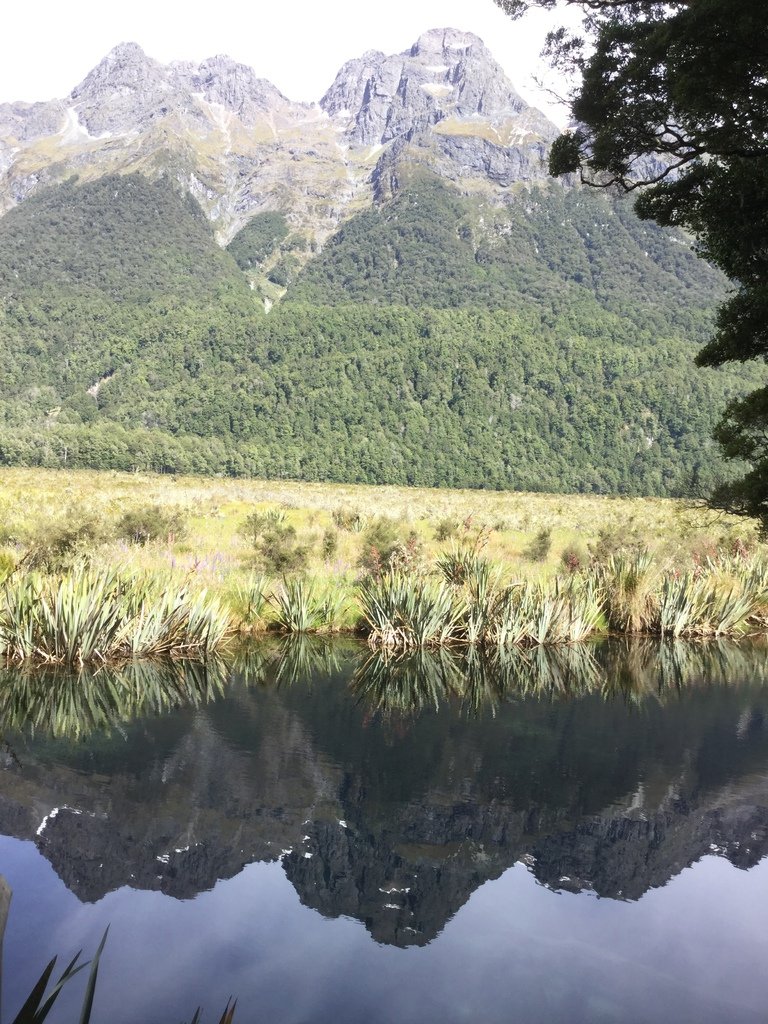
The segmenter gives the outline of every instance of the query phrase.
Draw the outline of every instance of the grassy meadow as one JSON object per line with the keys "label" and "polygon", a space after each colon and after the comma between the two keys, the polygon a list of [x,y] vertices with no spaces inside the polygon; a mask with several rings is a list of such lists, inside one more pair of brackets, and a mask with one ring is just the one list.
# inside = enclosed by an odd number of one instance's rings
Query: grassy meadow
{"label": "grassy meadow", "polygon": [[[556,573],[569,550],[585,560],[619,551],[642,548],[681,567],[718,552],[742,546],[767,552],[750,521],[715,513],[695,503],[657,498],[633,498],[269,481],[76,471],[6,468],[0,470],[0,553],[17,559],[36,544],[45,546],[59,532],[81,533],[70,548],[74,560],[83,554],[93,563],[193,575],[207,585],[216,587],[260,567],[254,546],[242,529],[252,513],[279,513],[309,549],[307,567],[313,575],[355,578],[369,529],[382,519],[391,523],[403,543],[414,534],[429,560],[458,542],[478,545],[489,559],[509,563],[525,578]],[[139,544],[129,538],[113,539],[115,525],[126,513],[156,508],[181,519],[181,527]],[[323,539],[330,530],[338,545],[331,555],[323,553]],[[537,542],[542,532],[549,532],[549,544]]]}
{"label": "grassy meadow", "polygon": [[768,608],[767,550],[750,522],[717,514],[695,504],[665,499],[459,491],[31,469],[3,469],[0,473],[0,569],[5,605],[0,611],[0,648],[10,660],[80,661],[141,655],[203,653],[237,633],[279,629],[288,632],[361,630],[384,647],[413,647],[452,642],[532,643],[569,642],[602,631],[687,635],[755,632]]}

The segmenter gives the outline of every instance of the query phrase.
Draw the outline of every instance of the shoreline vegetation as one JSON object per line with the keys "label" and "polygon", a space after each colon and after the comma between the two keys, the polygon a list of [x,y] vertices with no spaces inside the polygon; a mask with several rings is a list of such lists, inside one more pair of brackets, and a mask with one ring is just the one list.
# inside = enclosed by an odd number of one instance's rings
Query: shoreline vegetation
{"label": "shoreline vegetation", "polygon": [[330,679],[347,689],[366,717],[373,715],[399,722],[445,707],[464,717],[496,712],[505,702],[529,699],[547,701],[572,700],[593,696],[637,706],[678,701],[683,689],[768,683],[767,638],[749,639],[708,638],[695,642],[629,637],[550,646],[485,648],[462,646],[442,646],[395,652],[382,648],[371,651],[363,641],[316,634],[268,636],[212,655],[206,659],[134,660],[127,663],[72,666],[50,664],[0,668],[0,721],[10,750],[26,736],[77,743],[93,735],[122,734],[129,723],[181,709],[200,709],[237,689],[282,690]]}
{"label": "shoreline vegetation", "polygon": [[328,633],[364,636],[371,647],[395,652],[442,646],[486,649],[567,645],[609,634],[674,638],[738,637],[768,632],[768,550],[749,523],[669,499],[632,499],[448,491],[21,470],[0,472],[0,655],[10,664],[121,664],[138,658],[205,659],[249,636],[267,633]]}

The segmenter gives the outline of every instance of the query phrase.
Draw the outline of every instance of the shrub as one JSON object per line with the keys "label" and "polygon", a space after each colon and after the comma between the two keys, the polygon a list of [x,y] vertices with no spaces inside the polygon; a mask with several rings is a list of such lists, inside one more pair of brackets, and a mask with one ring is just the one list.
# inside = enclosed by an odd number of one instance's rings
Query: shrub
{"label": "shrub", "polygon": [[409,573],[420,572],[426,569],[426,563],[425,546],[415,531],[410,531],[405,541],[398,540],[389,554],[388,568],[398,571]]}
{"label": "shrub", "polygon": [[447,517],[438,521],[435,527],[435,539],[441,542],[450,539],[455,536],[458,531],[459,525],[456,520]]}
{"label": "shrub", "polygon": [[597,538],[590,546],[591,559],[596,563],[605,564],[613,557],[626,556],[631,558],[641,555],[647,551],[647,539],[642,536],[636,526],[630,520],[619,527],[604,527],[599,530]]}
{"label": "shrub", "polygon": [[308,545],[297,544],[297,534],[294,526],[275,523],[271,528],[264,530],[256,546],[258,559],[267,574],[282,576],[306,571],[310,550]]}
{"label": "shrub", "polygon": [[341,507],[336,509],[331,513],[334,524],[340,529],[355,532],[362,532],[366,524],[366,517],[358,510]]}
{"label": "shrub", "polygon": [[13,553],[9,551],[0,550],[0,584],[10,577],[16,569],[17,563],[17,559]]}
{"label": "shrub", "polygon": [[550,528],[541,528],[523,552],[524,557],[531,561],[540,562],[545,560],[549,554],[552,544]]}
{"label": "shrub", "polygon": [[324,533],[321,547],[323,558],[327,560],[331,559],[336,554],[338,547],[338,533],[332,529],[327,529]]}
{"label": "shrub", "polygon": [[561,564],[564,570],[569,573],[577,573],[589,563],[589,557],[584,548],[577,545],[568,545],[561,554],[560,559]]}
{"label": "shrub", "polygon": [[134,544],[144,545],[151,541],[159,539],[178,539],[184,536],[186,528],[185,517],[179,508],[167,508],[153,503],[127,510],[118,521],[116,528],[116,537]]}
{"label": "shrub", "polygon": [[255,511],[248,515],[239,528],[240,534],[254,546],[258,545],[265,532],[275,527],[282,527],[285,522],[285,513],[279,509],[271,509],[263,512]]}
{"label": "shrub", "polygon": [[393,557],[398,550],[401,543],[395,523],[386,517],[378,517],[371,522],[364,535],[363,548],[358,563],[366,574],[377,577],[390,568]]}
{"label": "shrub", "polygon": [[77,561],[87,559],[96,547],[109,538],[109,528],[94,510],[72,505],[55,515],[40,520],[33,528],[28,539],[28,549],[23,561],[27,567],[53,571],[64,571]]}

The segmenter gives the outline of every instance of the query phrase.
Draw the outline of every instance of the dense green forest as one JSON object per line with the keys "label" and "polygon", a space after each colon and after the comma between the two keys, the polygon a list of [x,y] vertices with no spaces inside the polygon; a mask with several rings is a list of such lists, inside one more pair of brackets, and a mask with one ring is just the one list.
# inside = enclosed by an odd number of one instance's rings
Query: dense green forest
{"label": "dense green forest", "polygon": [[429,178],[414,182],[389,204],[358,215],[307,266],[281,304],[266,316],[241,271],[278,259],[290,240],[283,217],[263,214],[221,251],[195,201],[178,193],[171,183],[130,175],[43,191],[0,219],[0,463],[256,475],[344,481],[617,493],[681,494],[721,471],[709,434],[725,401],[750,386],[748,370],[695,371],[691,360],[710,328],[712,307],[722,294],[722,279],[692,253],[687,240],[636,220],[628,205],[590,192],[553,187],[521,192],[504,205],[467,197]]}

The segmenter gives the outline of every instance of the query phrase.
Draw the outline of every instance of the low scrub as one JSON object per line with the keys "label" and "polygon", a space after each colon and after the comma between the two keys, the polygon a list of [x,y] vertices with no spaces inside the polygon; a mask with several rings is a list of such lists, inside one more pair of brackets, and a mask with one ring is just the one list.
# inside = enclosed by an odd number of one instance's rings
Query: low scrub
{"label": "low scrub", "polygon": [[80,505],[73,505],[42,517],[27,531],[25,556],[23,561],[26,568],[49,572],[59,572],[68,570],[76,563],[88,558],[97,547],[109,539],[111,531],[107,521],[96,511]]}

